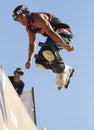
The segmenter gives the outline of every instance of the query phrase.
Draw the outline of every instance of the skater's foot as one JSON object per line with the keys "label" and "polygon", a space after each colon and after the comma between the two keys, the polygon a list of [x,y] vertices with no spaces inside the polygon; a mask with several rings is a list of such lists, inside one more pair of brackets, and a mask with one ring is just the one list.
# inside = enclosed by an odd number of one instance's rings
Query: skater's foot
{"label": "skater's foot", "polygon": [[58,74],[57,72],[56,77],[56,85],[58,89],[58,90],[62,90],[61,89],[63,85],[62,79],[63,77],[63,73]]}
{"label": "skater's foot", "polygon": [[70,66],[66,65],[65,64],[65,69],[63,73],[63,79],[62,80],[64,88],[68,88],[68,86],[70,82],[70,78],[72,77],[74,70],[75,69]]}
{"label": "skater's foot", "polygon": [[72,77],[74,70],[73,68],[67,65],[65,65],[65,67],[64,72],[59,74],[57,72],[56,77],[56,85],[59,90],[62,88],[63,85],[65,89],[66,88],[67,89],[70,82],[70,78]]}

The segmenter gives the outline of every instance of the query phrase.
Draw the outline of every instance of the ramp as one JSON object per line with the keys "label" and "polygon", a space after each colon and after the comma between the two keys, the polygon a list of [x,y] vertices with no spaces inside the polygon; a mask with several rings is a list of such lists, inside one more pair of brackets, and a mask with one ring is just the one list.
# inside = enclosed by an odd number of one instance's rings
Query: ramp
{"label": "ramp", "polygon": [[1,65],[0,67],[0,130],[37,130],[36,126],[34,122],[29,115],[27,111],[19,97],[14,89],[14,88],[8,78],[3,68],[2,67]]}

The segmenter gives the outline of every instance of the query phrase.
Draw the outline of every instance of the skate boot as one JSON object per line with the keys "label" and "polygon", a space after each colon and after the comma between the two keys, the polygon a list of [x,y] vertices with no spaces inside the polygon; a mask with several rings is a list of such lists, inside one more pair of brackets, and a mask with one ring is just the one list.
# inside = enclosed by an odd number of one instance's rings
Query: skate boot
{"label": "skate boot", "polygon": [[55,60],[55,56],[52,51],[48,50],[44,51],[42,53],[46,60],[50,62]]}
{"label": "skate boot", "polygon": [[63,73],[58,74],[57,72],[56,77],[56,85],[59,90],[63,87],[61,86],[64,86],[64,88],[68,88],[68,86],[70,82],[70,78],[73,74],[74,70],[71,66],[65,65],[65,69],[64,69]]}
{"label": "skate boot", "polygon": [[63,73],[58,74],[60,73],[56,73],[56,85],[59,91],[62,87],[63,85],[62,78],[63,80]]}
{"label": "skate boot", "polygon": [[74,70],[75,69],[68,65],[65,65],[65,68],[62,74],[63,74],[62,77],[62,83],[64,87],[64,88],[68,88],[69,82],[70,84],[70,79],[73,74]]}

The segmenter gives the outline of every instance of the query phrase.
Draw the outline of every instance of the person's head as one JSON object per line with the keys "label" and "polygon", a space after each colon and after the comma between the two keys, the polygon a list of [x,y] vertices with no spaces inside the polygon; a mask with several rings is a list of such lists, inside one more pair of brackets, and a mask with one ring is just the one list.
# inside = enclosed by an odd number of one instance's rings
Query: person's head
{"label": "person's head", "polygon": [[23,5],[18,5],[20,6],[17,6],[14,10],[12,14],[13,19],[16,21],[20,22],[22,25],[27,26],[28,25],[30,13],[27,7]]}
{"label": "person's head", "polygon": [[22,68],[17,68],[14,72],[14,76],[19,79],[24,75],[24,72]]}

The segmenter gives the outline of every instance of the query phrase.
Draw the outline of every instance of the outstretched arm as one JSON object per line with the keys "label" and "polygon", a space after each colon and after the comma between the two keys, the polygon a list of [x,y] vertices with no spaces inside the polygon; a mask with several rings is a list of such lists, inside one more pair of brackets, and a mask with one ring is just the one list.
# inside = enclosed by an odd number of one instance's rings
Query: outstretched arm
{"label": "outstretched arm", "polygon": [[35,50],[36,45],[35,38],[35,34],[32,33],[27,29],[29,40],[29,44],[28,53],[28,57],[27,61],[25,65],[25,66],[28,70],[31,66],[32,60]]}

